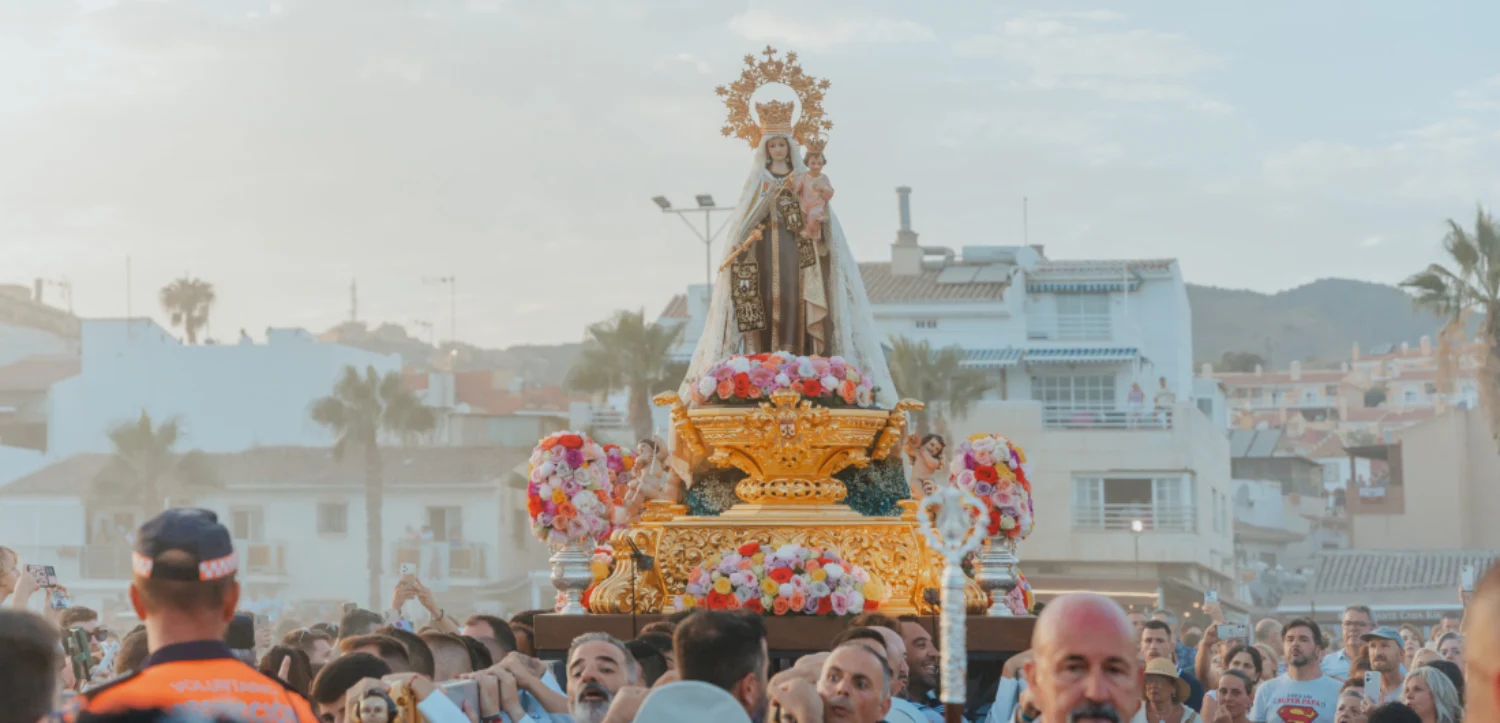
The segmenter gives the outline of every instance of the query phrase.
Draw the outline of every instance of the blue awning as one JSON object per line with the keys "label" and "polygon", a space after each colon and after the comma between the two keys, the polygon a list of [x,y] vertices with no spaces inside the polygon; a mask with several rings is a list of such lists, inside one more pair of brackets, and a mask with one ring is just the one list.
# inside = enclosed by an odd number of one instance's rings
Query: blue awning
{"label": "blue awning", "polygon": [[961,363],[964,368],[995,369],[1013,366],[1021,359],[1024,350],[1014,347],[1009,347],[998,349],[970,349],[965,351],[966,357]]}
{"label": "blue awning", "polygon": [[1024,358],[1026,362],[1034,364],[1049,363],[1106,363],[1132,361],[1140,357],[1136,347],[1052,347],[1050,348],[1032,348],[1025,351]]}
{"label": "blue awning", "polygon": [[[1124,288],[1124,281],[1102,281],[1098,282],[1036,282],[1027,284],[1027,293],[1102,293],[1121,292]],[[1137,280],[1131,280],[1130,291],[1135,291],[1139,289],[1141,283]]]}

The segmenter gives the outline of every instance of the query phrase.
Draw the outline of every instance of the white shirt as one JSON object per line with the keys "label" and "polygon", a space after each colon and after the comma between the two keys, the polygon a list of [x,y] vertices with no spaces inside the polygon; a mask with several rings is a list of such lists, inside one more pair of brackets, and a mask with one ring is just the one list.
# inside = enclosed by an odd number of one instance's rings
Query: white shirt
{"label": "white shirt", "polygon": [[1338,695],[1343,683],[1335,678],[1325,675],[1310,681],[1300,681],[1284,675],[1261,684],[1257,689],[1248,719],[1254,723],[1331,723],[1335,718]]}

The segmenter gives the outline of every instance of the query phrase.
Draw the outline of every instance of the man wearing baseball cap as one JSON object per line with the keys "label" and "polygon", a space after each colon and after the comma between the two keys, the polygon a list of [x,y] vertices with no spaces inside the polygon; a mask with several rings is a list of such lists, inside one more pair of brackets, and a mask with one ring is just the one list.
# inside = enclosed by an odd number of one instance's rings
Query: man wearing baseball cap
{"label": "man wearing baseball cap", "polygon": [[1361,636],[1362,642],[1366,643],[1371,671],[1380,673],[1381,678],[1379,699],[1372,702],[1379,704],[1401,700],[1406,670],[1402,667],[1403,653],[1403,641],[1398,630],[1389,626],[1381,626]]}
{"label": "man wearing baseball cap", "polygon": [[75,709],[90,713],[111,713],[134,709],[173,709],[210,710],[251,720],[318,722],[307,702],[276,679],[265,676],[236,659],[222,640],[238,606],[237,560],[229,533],[211,510],[178,508],[165,511],[140,526],[132,556],[134,575],[129,594],[133,608],[145,624],[150,655],[138,673],[87,692],[75,699]]}

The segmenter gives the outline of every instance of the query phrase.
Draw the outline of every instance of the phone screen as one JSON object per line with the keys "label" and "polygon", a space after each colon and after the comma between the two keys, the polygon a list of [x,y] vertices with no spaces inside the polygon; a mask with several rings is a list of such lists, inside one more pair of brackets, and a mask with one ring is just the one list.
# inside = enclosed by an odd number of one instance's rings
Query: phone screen
{"label": "phone screen", "polygon": [[479,713],[479,693],[476,680],[455,680],[441,683],[438,686],[449,699],[463,711],[468,712]]}
{"label": "phone screen", "polygon": [[1219,602],[1218,593],[1216,590],[1207,590],[1204,595],[1204,600],[1205,604],[1215,604]]}
{"label": "phone screen", "polygon": [[1377,703],[1380,702],[1381,691],[1380,690],[1380,673],[1375,671],[1366,671],[1364,674],[1364,691],[1367,698]]}
{"label": "phone screen", "polygon": [[1461,575],[1461,588],[1463,592],[1473,592],[1476,578],[1476,568],[1472,565],[1466,565],[1462,568]]}

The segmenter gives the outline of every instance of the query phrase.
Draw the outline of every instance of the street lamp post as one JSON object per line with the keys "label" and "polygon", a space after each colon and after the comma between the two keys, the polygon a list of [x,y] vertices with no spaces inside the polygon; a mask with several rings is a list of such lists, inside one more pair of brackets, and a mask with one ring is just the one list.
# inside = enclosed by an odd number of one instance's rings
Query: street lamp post
{"label": "street lamp post", "polygon": [[1131,530],[1133,534],[1134,552],[1134,572],[1136,577],[1140,579],[1140,567],[1139,544],[1141,534],[1144,529],[1143,521],[1139,519],[1134,519],[1131,523]]}
{"label": "street lamp post", "polygon": [[[717,231],[712,230],[711,217],[714,212],[733,210],[729,207],[717,207],[711,194],[704,193],[695,195],[696,208],[674,208],[665,196],[657,196],[652,199],[663,213],[676,214],[705,245],[705,282],[711,291],[713,275],[712,270],[711,244],[727,223],[721,225]],[[703,212],[704,226],[701,232],[684,215]]]}

